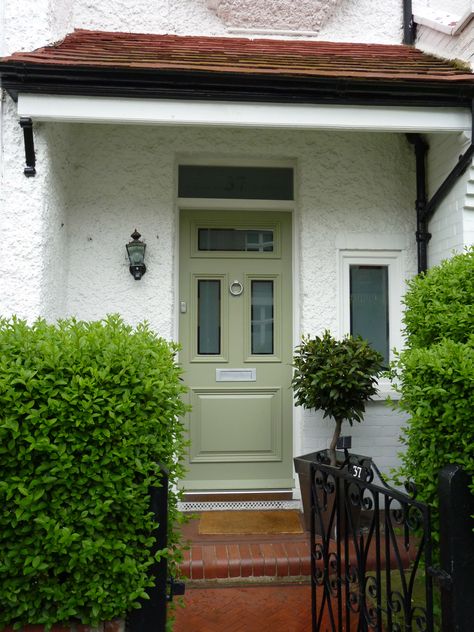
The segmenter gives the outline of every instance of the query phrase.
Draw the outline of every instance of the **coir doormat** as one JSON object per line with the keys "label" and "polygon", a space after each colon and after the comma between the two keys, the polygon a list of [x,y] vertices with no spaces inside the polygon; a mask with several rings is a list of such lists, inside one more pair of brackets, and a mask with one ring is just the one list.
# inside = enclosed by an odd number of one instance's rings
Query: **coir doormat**
{"label": "coir doormat", "polygon": [[203,512],[200,517],[199,526],[199,534],[204,535],[251,535],[298,534],[303,533],[298,511],[288,510],[246,511],[234,511],[217,511]]}

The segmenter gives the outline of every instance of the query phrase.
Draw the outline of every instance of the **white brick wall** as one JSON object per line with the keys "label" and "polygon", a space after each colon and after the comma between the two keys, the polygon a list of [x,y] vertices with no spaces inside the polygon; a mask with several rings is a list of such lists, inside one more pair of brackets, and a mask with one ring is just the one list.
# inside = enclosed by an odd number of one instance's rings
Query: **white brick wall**
{"label": "white brick wall", "polygon": [[[450,257],[454,251],[461,252],[464,246],[474,242],[472,230],[474,209],[470,210],[469,205],[473,203],[474,195],[468,191],[468,187],[472,187],[473,170],[469,169],[459,179],[436,211],[428,226],[432,236],[428,246],[428,261],[429,267],[439,264],[442,260]],[[464,135],[432,135],[427,138],[430,145],[427,168],[429,198],[433,195],[457,162],[460,156],[469,145],[469,139]]]}

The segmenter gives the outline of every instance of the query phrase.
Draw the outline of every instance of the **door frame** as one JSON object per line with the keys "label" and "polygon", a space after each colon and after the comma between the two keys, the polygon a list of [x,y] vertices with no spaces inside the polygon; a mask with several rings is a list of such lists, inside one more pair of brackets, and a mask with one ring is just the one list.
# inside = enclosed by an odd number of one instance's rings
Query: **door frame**
{"label": "door frame", "polygon": [[[291,213],[292,219],[292,340],[293,349],[300,341],[300,330],[299,281],[300,259],[299,234],[298,191],[296,185],[296,160],[266,160],[256,161],[243,158],[221,159],[215,157],[189,157],[177,156],[175,162],[175,194],[174,221],[175,233],[174,246],[175,250],[174,263],[174,307],[173,328],[175,341],[180,339],[179,323],[180,261],[180,220],[181,212],[187,210],[203,211],[208,210],[219,210],[223,212],[237,210],[261,212],[270,211]],[[285,167],[293,169],[294,188],[294,200],[289,201],[212,198],[178,198],[178,172],[180,164],[216,166],[271,167]],[[302,414],[301,408],[292,405],[293,456],[300,454],[302,449],[302,434],[300,421]],[[296,497],[299,497],[299,489],[295,487]]]}

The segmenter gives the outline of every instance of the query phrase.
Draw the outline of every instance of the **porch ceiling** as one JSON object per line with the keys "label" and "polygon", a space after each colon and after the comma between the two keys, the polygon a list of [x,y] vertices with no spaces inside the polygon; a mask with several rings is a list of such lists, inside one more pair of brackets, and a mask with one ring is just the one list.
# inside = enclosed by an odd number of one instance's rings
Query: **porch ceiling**
{"label": "porch ceiling", "polygon": [[61,42],[29,52],[18,52],[0,61],[0,71],[4,86],[15,99],[19,92],[74,95],[144,97],[175,99],[223,100],[263,102],[330,103],[385,105],[390,104],[470,107],[474,94],[474,74],[457,64],[428,55],[408,46],[263,39],[225,38],[102,32],[78,30],[68,35]]}

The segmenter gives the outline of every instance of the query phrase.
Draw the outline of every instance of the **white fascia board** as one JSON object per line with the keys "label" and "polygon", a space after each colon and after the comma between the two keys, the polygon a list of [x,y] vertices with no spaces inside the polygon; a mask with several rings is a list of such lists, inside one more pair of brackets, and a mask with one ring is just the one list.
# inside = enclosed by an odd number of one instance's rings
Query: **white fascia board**
{"label": "white fascia board", "polygon": [[18,116],[31,118],[36,121],[129,124],[207,126],[255,128],[308,129],[323,129],[401,132],[455,132],[471,130],[471,114],[469,109],[457,108],[322,105],[225,102],[122,98],[50,95],[39,95],[20,93],[18,99]]}

